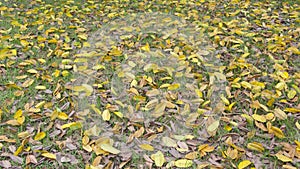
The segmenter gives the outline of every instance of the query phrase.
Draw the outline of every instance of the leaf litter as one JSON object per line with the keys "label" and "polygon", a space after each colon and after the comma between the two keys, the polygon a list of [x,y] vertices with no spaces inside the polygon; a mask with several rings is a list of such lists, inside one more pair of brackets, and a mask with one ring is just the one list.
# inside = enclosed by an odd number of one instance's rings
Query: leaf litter
{"label": "leaf litter", "polygon": [[1,157],[0,164],[2,168],[18,167],[26,167],[103,168],[156,168],[161,166],[167,168],[188,168],[194,166],[198,168],[261,168],[265,165],[269,168],[299,168],[300,151],[299,98],[299,63],[299,4],[295,2],[259,1],[261,2],[235,0],[222,2],[212,1],[152,1],[142,2],[112,1],[98,2],[90,0],[85,2],[71,1],[54,2],[32,1],[27,4],[17,1],[0,1],[1,20],[0,29],[0,47],[1,101],[0,116],[1,124],[0,141]]}

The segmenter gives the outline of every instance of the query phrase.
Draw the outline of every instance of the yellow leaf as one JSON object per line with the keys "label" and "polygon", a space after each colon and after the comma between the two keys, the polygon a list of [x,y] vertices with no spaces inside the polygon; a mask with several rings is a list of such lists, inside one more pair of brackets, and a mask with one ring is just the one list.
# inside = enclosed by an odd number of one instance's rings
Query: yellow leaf
{"label": "yellow leaf", "polygon": [[98,65],[93,66],[92,69],[95,70],[106,69],[104,65],[96,64]]}
{"label": "yellow leaf", "polygon": [[108,111],[107,109],[103,111],[102,115],[102,119],[105,121],[109,121],[110,119],[110,114],[109,109]]}
{"label": "yellow leaf", "polygon": [[196,152],[191,152],[185,155],[185,158],[188,159],[192,160],[196,159],[199,155],[199,153],[195,151]]}
{"label": "yellow leaf", "polygon": [[68,115],[67,114],[63,112],[59,112],[58,114],[58,118],[62,120],[67,120],[68,119]]}
{"label": "yellow leaf", "polygon": [[245,58],[251,54],[248,52],[246,53],[245,53],[240,57]]}
{"label": "yellow leaf", "polygon": [[47,158],[55,160],[56,159],[56,155],[55,154],[46,152],[47,153],[42,153],[41,155]]}
{"label": "yellow leaf", "polygon": [[29,132],[27,131],[22,132],[18,133],[18,137],[20,138],[24,138],[28,136],[29,136]]}
{"label": "yellow leaf", "polygon": [[297,120],[295,124],[298,129],[299,131],[300,129],[300,125],[298,121]]}
{"label": "yellow leaf", "polygon": [[300,93],[300,88],[296,85],[294,84],[290,85],[299,93]]}
{"label": "yellow leaf", "polygon": [[55,120],[58,116],[59,112],[55,110],[54,110],[51,115],[50,118],[51,120]]}
{"label": "yellow leaf", "polygon": [[238,168],[239,169],[243,169],[250,165],[252,162],[248,160],[243,160],[243,161],[239,163]]}
{"label": "yellow leaf", "polygon": [[202,91],[199,89],[195,89],[195,92],[199,98],[202,98],[203,96]]}
{"label": "yellow leaf", "polygon": [[20,116],[22,117],[19,117],[16,119],[19,124],[22,125],[23,124],[25,120],[25,116]]}
{"label": "yellow leaf", "polygon": [[203,144],[198,146],[198,151],[202,151],[205,147],[210,146],[207,144]]}
{"label": "yellow leaf", "polygon": [[19,154],[23,151],[24,147],[24,145],[19,146],[18,148],[14,153],[15,156],[19,156],[17,155]]}
{"label": "yellow leaf", "polygon": [[113,154],[119,154],[120,152],[121,151],[113,147],[109,144],[101,144],[100,146],[102,150],[103,148],[103,150]]}
{"label": "yellow leaf", "polygon": [[180,86],[180,84],[178,83],[174,83],[176,84],[170,84],[172,85],[168,86],[168,90],[175,90],[179,88]]}
{"label": "yellow leaf", "polygon": [[257,142],[251,142],[253,143],[248,143],[247,146],[248,149],[257,151],[262,152],[264,151],[264,148],[262,144]]}
{"label": "yellow leaf", "polygon": [[287,119],[287,116],[285,112],[278,108],[275,108],[274,111],[275,116],[281,120],[283,120]]}
{"label": "yellow leaf", "polygon": [[159,87],[161,88],[165,88],[171,86],[170,84],[163,84]]}
{"label": "yellow leaf", "polygon": [[227,157],[231,158],[232,159],[236,159],[238,156],[238,150],[237,149],[233,149],[229,147],[228,148],[225,153]]}
{"label": "yellow leaf", "polygon": [[73,61],[76,63],[83,63],[88,62],[88,59],[86,58],[77,58]]}
{"label": "yellow leaf", "polygon": [[285,169],[297,169],[297,168],[290,165],[282,165],[282,168]]}
{"label": "yellow leaf", "polygon": [[283,82],[279,82],[275,87],[276,89],[281,90],[287,85]]}
{"label": "yellow leaf", "polygon": [[80,39],[87,40],[87,35],[85,34],[79,34],[78,36]]}
{"label": "yellow leaf", "polygon": [[145,106],[146,109],[150,109],[154,108],[154,105],[155,107],[158,103],[159,102],[158,99],[152,99],[154,100],[150,100]]}
{"label": "yellow leaf", "polygon": [[233,106],[237,103],[236,102],[233,102],[228,106],[228,110],[231,111]]}
{"label": "yellow leaf", "polygon": [[252,88],[251,84],[245,81],[242,81],[240,84],[245,88],[251,89]]}
{"label": "yellow leaf", "polygon": [[38,85],[40,86],[35,86],[35,89],[40,90],[45,90],[46,88],[46,86],[42,86]]}
{"label": "yellow leaf", "polygon": [[266,120],[272,120],[274,118],[274,114],[273,113],[269,113],[265,115]]}
{"label": "yellow leaf", "polygon": [[79,122],[70,122],[72,123],[68,123],[61,126],[61,129],[69,128],[72,127],[70,128],[74,127],[81,128],[81,123]]}
{"label": "yellow leaf", "polygon": [[70,126],[75,124],[75,122],[70,122],[72,123],[65,124],[61,126],[61,129],[69,128]]}
{"label": "yellow leaf", "polygon": [[145,130],[144,127],[142,127],[134,133],[133,136],[137,138],[141,137]]}
{"label": "yellow leaf", "polygon": [[283,162],[290,162],[294,161],[290,158],[284,155],[278,153],[274,155],[276,156],[276,157]]}
{"label": "yellow leaf", "polygon": [[224,126],[224,129],[227,131],[231,131],[232,129],[233,128],[229,125],[225,125],[227,126]]}
{"label": "yellow leaf", "polygon": [[193,161],[191,160],[184,159],[180,159],[176,161],[175,162],[175,166],[181,168],[187,168],[192,166],[193,165]]}
{"label": "yellow leaf", "polygon": [[197,165],[197,169],[205,169],[209,167],[210,165],[211,167],[211,163],[207,162],[203,162],[203,163]]}
{"label": "yellow leaf", "polygon": [[286,79],[290,77],[289,76],[288,72],[284,71],[286,72],[279,71],[277,74],[281,76],[281,77]]}
{"label": "yellow leaf", "polygon": [[25,81],[21,86],[25,88],[26,88],[33,84],[34,80],[35,79],[29,79]]}
{"label": "yellow leaf", "polygon": [[282,130],[276,127],[272,126],[271,127],[269,132],[273,134],[279,138],[284,138],[285,137],[283,132],[281,131]]}
{"label": "yellow leaf", "polygon": [[0,49],[0,60],[2,60],[6,58],[7,57],[16,56],[17,52],[15,49],[10,50],[6,49],[2,49],[1,51]]}
{"label": "yellow leaf", "polygon": [[300,113],[300,109],[298,108],[286,108],[283,110],[289,112],[294,113]]}
{"label": "yellow leaf", "polygon": [[160,151],[159,151],[156,153],[151,155],[151,159],[154,160],[156,166],[158,167],[162,167],[163,165],[166,161],[162,152]]}
{"label": "yellow leaf", "polygon": [[253,122],[253,118],[250,116],[246,114],[242,114],[241,116],[245,118],[248,123],[252,124]]}
{"label": "yellow leaf", "polygon": [[154,69],[157,69],[158,65],[151,63],[149,63],[145,65],[143,69],[145,72],[149,72]]}
{"label": "yellow leaf", "polygon": [[269,112],[269,109],[267,108],[268,107],[262,104],[260,104],[261,109],[262,108],[267,112]]}
{"label": "yellow leaf", "polygon": [[90,105],[93,111],[94,111],[99,115],[103,114],[102,113],[96,106],[95,104],[92,104]]}
{"label": "yellow leaf", "polygon": [[145,150],[152,151],[154,151],[154,147],[148,144],[142,144],[138,146],[141,146],[139,147]]}
{"label": "yellow leaf", "polygon": [[207,146],[203,148],[202,151],[205,152],[210,152],[214,151],[214,148],[216,147],[211,146]]}
{"label": "yellow leaf", "polygon": [[120,118],[123,118],[124,117],[122,113],[118,111],[114,112],[112,112]]}
{"label": "yellow leaf", "polygon": [[152,111],[152,116],[156,118],[157,118],[163,115],[164,113],[164,111],[166,107],[166,103],[164,102],[160,102],[162,103],[157,104],[153,112]]}
{"label": "yellow leaf", "polygon": [[291,47],[290,47],[286,50],[293,52],[295,54],[299,55],[300,53],[299,49],[293,46]]}
{"label": "yellow leaf", "polygon": [[225,97],[224,97],[223,93],[220,97],[222,99],[223,103],[226,103],[224,104],[229,105],[230,104],[229,100]]}
{"label": "yellow leaf", "polygon": [[199,113],[191,113],[191,115],[190,113],[188,117],[185,121],[187,126],[188,124],[189,126],[192,125],[193,121],[194,123],[200,115]]}
{"label": "yellow leaf", "polygon": [[22,91],[18,90],[14,92],[14,95],[18,97],[24,95],[24,91]]}
{"label": "yellow leaf", "polygon": [[89,142],[89,137],[85,135],[82,139],[82,143],[83,145],[87,145]]}
{"label": "yellow leaf", "polygon": [[219,120],[218,120],[216,121],[215,121],[207,127],[207,131],[209,132],[213,132],[218,129],[219,125]]}
{"label": "yellow leaf", "polygon": [[82,148],[88,152],[92,152],[93,150],[91,146],[89,145],[85,145],[81,146],[84,147]]}
{"label": "yellow leaf", "polygon": [[226,76],[223,74],[219,72],[214,72],[214,76],[217,77],[218,80],[222,81],[226,81]]}
{"label": "yellow leaf", "polygon": [[60,74],[60,70],[55,70],[53,74],[52,73],[53,76],[58,77]]}
{"label": "yellow leaf", "polygon": [[146,43],[146,45],[142,47],[141,46],[141,50],[143,50],[147,52],[150,52],[150,47],[148,43]]}
{"label": "yellow leaf", "polygon": [[34,69],[30,69],[26,71],[29,73],[34,74],[38,73],[38,71]]}
{"label": "yellow leaf", "polygon": [[171,138],[167,137],[163,137],[162,139],[162,143],[163,142],[165,146],[170,147],[177,147],[177,145],[176,141]]}
{"label": "yellow leaf", "polygon": [[21,40],[20,42],[22,46],[27,47],[29,44],[29,42],[25,40]]}
{"label": "yellow leaf", "polygon": [[292,89],[291,91],[290,89],[287,95],[289,99],[290,99],[294,98],[297,93],[296,91]]}
{"label": "yellow leaf", "polygon": [[[191,140],[195,138],[195,136],[188,134],[189,135],[185,135],[184,138],[186,140]],[[174,134],[174,136],[175,136],[175,135]],[[177,134],[177,136],[178,136],[178,135]]]}
{"label": "yellow leaf", "polygon": [[266,119],[263,115],[253,114],[252,117],[254,120],[261,122],[266,122]]}
{"label": "yellow leaf", "polygon": [[37,113],[41,111],[41,109],[32,107],[30,108],[26,111]]}
{"label": "yellow leaf", "polygon": [[14,119],[16,119],[22,116],[22,110],[20,108],[19,110],[15,112],[14,117]]}
{"label": "yellow leaf", "polygon": [[85,87],[81,86],[75,86],[71,89],[76,92],[80,92],[85,90]]}
{"label": "yellow leaf", "polygon": [[253,101],[251,105],[253,108],[258,108],[256,109],[260,108],[260,104],[258,100],[254,100],[256,101]]}
{"label": "yellow leaf", "polygon": [[62,72],[62,76],[65,77],[66,77],[70,74],[69,71],[65,70],[63,71]]}
{"label": "yellow leaf", "polygon": [[85,93],[86,96],[90,96],[93,92],[93,87],[90,85],[86,84],[82,84],[82,85],[85,89],[83,90],[87,93]]}
{"label": "yellow leaf", "polygon": [[45,132],[40,132],[36,134],[34,138],[34,140],[38,141],[39,140],[43,140],[41,139],[45,138],[46,134]]}

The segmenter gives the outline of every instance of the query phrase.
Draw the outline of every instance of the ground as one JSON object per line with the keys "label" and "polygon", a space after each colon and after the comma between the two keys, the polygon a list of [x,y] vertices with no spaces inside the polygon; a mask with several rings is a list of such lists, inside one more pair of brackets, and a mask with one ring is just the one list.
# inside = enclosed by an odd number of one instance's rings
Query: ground
{"label": "ground", "polygon": [[277,168],[295,169],[300,168],[300,87],[299,14],[300,4],[296,1],[248,0],[244,1],[234,0],[215,1],[205,0],[173,1],[145,1],[113,0],[109,1],[49,0],[11,0],[2,0],[0,4],[0,130],[0,167],[7,168],[154,168]]}

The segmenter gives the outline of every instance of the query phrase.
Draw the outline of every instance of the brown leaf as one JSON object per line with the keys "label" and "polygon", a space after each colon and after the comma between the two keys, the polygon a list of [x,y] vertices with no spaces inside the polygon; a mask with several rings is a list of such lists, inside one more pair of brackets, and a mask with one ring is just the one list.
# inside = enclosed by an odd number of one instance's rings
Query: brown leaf
{"label": "brown leaf", "polygon": [[37,164],[37,160],[34,155],[27,155],[26,158],[26,164],[31,164],[29,163],[36,164]]}
{"label": "brown leaf", "polygon": [[2,166],[4,168],[11,168],[11,163],[7,160],[2,160],[4,161],[0,161],[0,166]]}

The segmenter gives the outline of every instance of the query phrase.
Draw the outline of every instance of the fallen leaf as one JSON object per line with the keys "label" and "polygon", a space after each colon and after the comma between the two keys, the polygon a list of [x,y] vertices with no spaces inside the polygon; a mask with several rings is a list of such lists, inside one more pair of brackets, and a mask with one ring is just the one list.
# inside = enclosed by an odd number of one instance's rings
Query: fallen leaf
{"label": "fallen leaf", "polygon": [[213,132],[217,130],[219,126],[220,122],[219,124],[219,120],[217,120],[215,121],[207,127],[207,131],[209,132]]}
{"label": "fallen leaf", "polygon": [[56,155],[52,153],[46,152],[47,153],[42,153],[42,157],[43,156],[50,159],[56,160]]}
{"label": "fallen leaf", "polygon": [[176,141],[168,137],[163,137],[162,140],[163,145],[169,147],[177,147],[177,145]]}
{"label": "fallen leaf", "polygon": [[243,169],[249,166],[252,162],[248,160],[244,160],[240,162],[238,166],[238,169]]}
{"label": "fallen leaf", "polygon": [[105,121],[109,121],[111,116],[110,115],[109,109],[108,111],[107,109],[103,111],[102,115],[102,119]]}
{"label": "fallen leaf", "polygon": [[274,126],[271,126],[270,131],[269,129],[269,133],[273,134],[277,137],[281,139],[281,138],[285,138],[285,136],[281,129],[278,128]]}
{"label": "fallen leaf", "polygon": [[276,156],[276,157],[283,162],[290,162],[294,161],[290,158],[284,155],[278,153],[274,155]]}
{"label": "fallen leaf", "polygon": [[109,144],[101,144],[100,146],[102,150],[103,148],[103,150],[113,154],[119,154],[120,152],[121,151],[113,147]]}
{"label": "fallen leaf", "polygon": [[283,120],[287,119],[287,116],[285,112],[278,108],[275,108],[274,111],[275,116],[281,120]]}
{"label": "fallen leaf", "polygon": [[36,134],[34,138],[34,140],[38,141],[43,139],[44,137],[45,139],[46,133],[44,132],[40,132]]}
{"label": "fallen leaf", "polygon": [[248,149],[257,151],[262,152],[264,151],[264,148],[262,144],[257,142],[251,142],[253,143],[248,143],[247,146]]}
{"label": "fallen leaf", "polygon": [[254,120],[258,121],[263,123],[267,121],[266,120],[265,116],[256,114],[253,114],[252,117]]}
{"label": "fallen leaf", "polygon": [[154,151],[154,147],[148,144],[143,144],[139,145],[140,147],[141,148],[148,151]]}
{"label": "fallen leaf", "polygon": [[162,152],[160,151],[159,151],[156,153],[151,155],[151,159],[154,160],[156,166],[158,167],[162,167],[163,165],[166,161],[164,156]]}
{"label": "fallen leaf", "polygon": [[180,159],[175,161],[175,166],[181,168],[187,168],[192,166],[193,165],[193,161],[191,160],[184,159]]}
{"label": "fallen leaf", "polygon": [[26,164],[28,164],[32,163],[33,164],[37,164],[38,162],[35,156],[33,155],[27,155],[26,158]]}
{"label": "fallen leaf", "polygon": [[157,104],[153,112],[152,111],[152,116],[156,118],[157,118],[163,115],[164,113],[164,111],[166,107],[166,103],[164,102],[160,102],[162,103]]}

